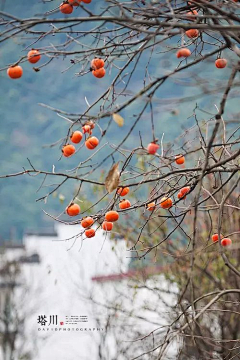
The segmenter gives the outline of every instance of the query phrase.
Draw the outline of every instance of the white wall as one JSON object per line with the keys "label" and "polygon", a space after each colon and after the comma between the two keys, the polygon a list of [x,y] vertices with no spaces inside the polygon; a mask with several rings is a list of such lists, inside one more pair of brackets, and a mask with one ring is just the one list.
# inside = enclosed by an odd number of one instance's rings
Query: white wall
{"label": "white wall", "polygon": [[[28,317],[28,332],[36,332],[40,326],[37,323],[37,315],[58,315],[58,319],[64,319],[66,315],[88,315],[89,321],[87,324],[89,328],[96,328],[96,323],[94,319],[91,315],[91,304],[84,298],[88,296],[92,288],[95,284],[91,281],[92,276],[99,275],[105,275],[127,271],[127,265],[128,261],[126,258],[124,241],[110,242],[107,236],[99,229],[95,237],[88,239],[76,238],[80,229],[76,226],[57,225],[56,229],[58,237],[52,237],[26,236],[24,239],[27,254],[38,253],[40,257],[40,264],[28,264],[24,265],[24,270],[26,277],[30,283],[30,288],[29,305],[30,309],[35,308],[33,314]],[[72,331],[68,333],[58,332],[53,332],[46,334],[41,332],[37,332],[37,337],[40,345],[37,360],[47,360],[48,358],[52,360],[91,359],[97,359],[97,347],[93,345],[92,332],[74,332]],[[118,255],[122,258],[123,262],[118,261]],[[98,340],[98,334],[96,331],[94,337]],[[115,251],[111,250],[113,245],[115,246]],[[44,341],[40,340],[45,337]]]}
{"label": "white wall", "polygon": [[[20,310],[26,318],[25,328],[26,338],[24,342],[24,348],[34,350],[35,355],[34,360],[99,360],[98,348],[101,332],[95,330],[87,331],[53,331],[45,332],[37,330],[42,327],[37,323],[37,316],[42,315],[58,315],[58,320],[65,320],[65,315],[88,315],[87,328],[104,328],[107,323],[107,317],[111,314],[111,320],[106,341],[102,348],[103,360],[115,360],[130,359],[130,355],[137,354],[141,351],[141,345],[137,343],[132,343],[132,350],[127,351],[125,357],[117,353],[117,348],[126,349],[129,345],[128,341],[136,339],[136,334],[146,334],[159,327],[168,323],[169,319],[164,301],[171,305],[174,299],[172,295],[162,294],[163,302],[156,293],[145,287],[154,288],[155,281],[165,289],[170,289],[163,277],[152,278],[145,284],[141,290],[136,291],[135,283],[130,280],[100,284],[92,281],[91,276],[115,274],[127,271],[129,254],[126,250],[124,240],[110,241],[100,229],[94,238],[88,239],[76,238],[79,231],[78,226],[57,225],[56,230],[59,236],[55,237],[25,236],[26,255],[39,254],[40,258],[40,264],[23,264],[23,276],[27,285],[18,290]],[[112,306],[117,304],[121,310],[117,311],[107,310],[103,305]],[[169,355],[171,359],[175,358],[176,348],[175,344],[170,350]],[[88,298],[92,297],[94,302]],[[148,356],[141,359],[148,359]],[[71,326],[80,328],[80,326]]]}

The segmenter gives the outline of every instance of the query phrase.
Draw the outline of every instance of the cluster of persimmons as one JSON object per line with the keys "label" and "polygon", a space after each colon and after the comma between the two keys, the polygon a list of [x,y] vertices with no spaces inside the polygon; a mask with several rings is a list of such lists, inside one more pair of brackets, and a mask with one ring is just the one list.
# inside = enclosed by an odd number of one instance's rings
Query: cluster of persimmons
{"label": "cluster of persimmons", "polygon": [[[190,56],[191,55],[191,51],[188,48],[184,47],[177,51],[176,56],[178,58],[182,58],[180,57],[186,58]],[[188,38],[192,39],[196,39],[199,35],[199,30],[193,28],[186,31],[185,30],[185,34]],[[215,66],[218,68],[225,68],[227,64],[227,60],[223,58],[220,58],[215,61]],[[194,21],[198,15],[198,12],[195,10],[191,10],[186,14],[186,18],[190,21]]]}
{"label": "cluster of persimmons", "polygon": [[[105,231],[111,231],[113,228],[113,223],[119,219],[119,212],[111,210],[105,214],[105,220],[102,224],[102,229]],[[94,223],[94,219],[89,216],[84,218],[81,222],[82,227],[85,229],[85,233],[86,237],[90,238],[95,236],[95,230],[91,227]],[[89,133],[90,137],[86,140],[85,144],[89,149],[93,149],[95,146],[95,142],[92,143],[92,138],[96,138],[91,136],[92,130],[94,128],[94,124],[91,120],[82,127],[84,133]],[[71,203],[66,209],[66,213],[70,216],[78,216],[81,210],[80,207],[77,203]],[[168,209],[172,207],[173,203],[172,198],[163,197],[160,201],[159,206],[164,209]],[[75,153],[75,146],[67,144],[62,149],[64,156],[69,157]],[[80,131],[74,131],[70,138],[73,143],[78,143],[82,140],[83,136]],[[148,145],[147,150],[149,154],[155,154],[160,146],[155,142],[153,142]],[[117,190],[117,194],[121,197],[125,197],[130,191],[129,187],[119,187]],[[124,199],[119,202],[119,208],[123,210],[131,207],[131,203],[128,199]],[[184,155],[177,155],[175,159],[176,164],[180,165],[184,164],[185,160]],[[154,202],[150,202],[152,203],[147,204],[147,211],[154,211],[158,205]],[[183,195],[178,199],[185,198],[187,194],[190,190],[190,187],[182,188],[180,192]],[[97,142],[98,145],[98,139]]]}
{"label": "cluster of persimmons", "polygon": [[[91,61],[91,66],[90,71],[91,69],[93,75],[98,78],[103,78],[106,72],[104,67],[105,63],[103,59],[99,58],[96,58]],[[81,1],[85,3],[90,3],[92,0],[68,0],[63,2],[60,6],[60,11],[65,14],[70,14],[73,12],[73,8],[79,6]],[[23,73],[22,67],[19,65],[14,65],[8,68],[7,72],[10,78],[15,79],[20,78]],[[38,50],[32,49],[28,54],[28,61],[31,63],[36,63],[40,60],[41,56]],[[176,56],[178,58],[186,58],[191,56],[191,52],[189,48],[183,47],[177,51]],[[193,29],[186,30],[185,33],[186,36],[191,39],[195,39],[200,35],[199,30],[192,28]],[[225,68],[227,64],[227,60],[224,58],[218,58],[215,62],[215,66],[220,69]],[[198,15],[198,13],[196,10],[192,10],[186,13],[186,18],[190,21],[194,21]]]}
{"label": "cluster of persimmons", "polygon": [[[87,121],[86,124],[82,126],[82,132],[77,130],[72,133],[70,137],[71,142],[75,144],[79,144],[83,138],[83,134],[88,134],[88,136],[85,141],[85,145],[87,149],[92,150],[96,148],[98,146],[99,142],[98,138],[94,136],[92,136],[92,132],[95,126],[95,124],[91,121]],[[67,144],[63,146],[62,150],[63,156],[68,157],[72,156],[76,151],[76,149],[74,145],[70,144]]]}
{"label": "cluster of persimmons", "polygon": [[[113,223],[119,219],[119,213],[116,211],[111,210],[111,211],[106,212],[105,216],[105,220],[103,222],[101,226],[104,231],[111,231],[113,227]],[[95,229],[91,227],[94,223],[94,219],[92,217],[88,216],[88,217],[83,218],[81,222],[81,226],[85,229],[85,234],[87,238],[90,238],[95,236]],[[80,206],[75,203],[71,203],[66,209],[66,213],[70,216],[77,216],[80,212]]]}
{"label": "cluster of persimmons", "polygon": [[[110,211],[106,212],[104,221],[102,222],[101,226],[104,231],[111,231],[113,228],[113,223],[119,220],[119,213],[114,210]],[[158,204],[154,201],[147,204],[145,208],[149,211],[154,211],[158,206],[164,209],[170,209],[173,205],[173,200],[169,197],[163,197]],[[95,230],[92,226],[95,221],[91,216],[87,216],[81,220],[81,225],[85,230],[85,235],[88,239],[95,236]],[[127,199],[125,197],[130,191],[129,187],[119,187],[117,190],[117,195],[125,198],[119,202],[119,209],[123,210],[131,207],[131,202]],[[79,205],[76,203],[72,203],[65,209],[66,213],[70,216],[75,216],[79,215],[81,210]],[[186,186],[181,188],[177,196],[179,200],[184,200],[191,190],[190,186]],[[152,155],[155,155],[160,146],[156,142],[150,142],[147,147],[147,152]],[[75,143],[79,143],[82,139],[83,135],[80,131],[75,131],[71,136],[71,141]],[[63,149],[63,153],[68,157],[72,155],[75,151],[74,145],[66,145]],[[180,154],[175,156],[175,163],[178,165],[183,165],[185,162],[185,157]],[[89,132],[91,136],[91,133],[93,127],[93,123],[90,121],[83,126],[83,132]],[[233,242],[228,238],[224,238],[221,234],[221,246],[229,246]],[[218,242],[218,233],[211,236],[213,242]],[[64,153],[66,150],[64,149],[72,149],[72,151]]]}
{"label": "cluster of persimmons", "polygon": [[[10,78],[14,79],[21,78],[23,71],[22,67],[20,65],[16,65],[8,68],[7,73]],[[30,63],[34,64],[38,62],[40,60],[41,56],[39,51],[35,49],[33,49],[28,52],[27,58]]]}
{"label": "cluster of persimmons", "polygon": [[[100,78],[104,77],[106,72],[104,67],[105,63],[103,59],[99,58],[96,58],[91,61],[91,65],[90,69],[92,73],[96,78]],[[8,68],[7,71],[8,76],[13,79],[17,79],[23,76],[23,68],[19,65],[13,65]],[[41,56],[39,51],[35,49],[33,49],[28,52],[27,58],[30,63],[34,64],[38,62],[40,60]]]}
{"label": "cluster of persimmons", "polygon": [[100,78],[104,77],[105,75],[105,67],[104,69],[105,64],[104,60],[100,58],[96,58],[91,61],[91,67],[92,73],[95,77]]}
{"label": "cluster of persimmons", "polygon": [[[221,245],[225,247],[226,246],[230,246],[232,244],[232,240],[229,238],[224,237],[221,233],[220,235],[221,243]],[[219,241],[219,237],[217,233],[215,234],[213,234],[212,237],[212,241],[215,243]]]}

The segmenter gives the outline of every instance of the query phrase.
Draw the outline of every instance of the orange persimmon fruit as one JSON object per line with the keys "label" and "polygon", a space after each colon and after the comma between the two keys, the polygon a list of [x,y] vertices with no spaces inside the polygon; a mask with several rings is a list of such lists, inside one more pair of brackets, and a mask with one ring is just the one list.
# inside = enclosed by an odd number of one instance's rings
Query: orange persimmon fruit
{"label": "orange persimmon fruit", "polygon": [[70,138],[72,142],[77,144],[78,143],[81,141],[83,136],[81,132],[79,131],[74,131],[71,136]]}
{"label": "orange persimmon fruit", "polygon": [[185,186],[187,187],[184,187],[179,191],[184,195],[188,194],[190,190],[190,186]]}
{"label": "orange persimmon fruit", "polygon": [[190,186],[186,186],[188,187],[182,187],[184,188],[180,189],[180,191],[177,196],[179,200],[180,199],[186,199],[186,195],[188,194],[190,190]]}
{"label": "orange persimmon fruit", "polygon": [[22,67],[18,65],[14,66],[12,66],[8,68],[7,73],[9,77],[13,79],[17,79],[21,77],[23,73]]}
{"label": "orange persimmon fruit", "polygon": [[188,38],[194,38],[198,37],[199,33],[200,32],[196,29],[190,29],[185,32],[185,33]]}
{"label": "orange persimmon fruit", "polygon": [[105,215],[105,220],[109,222],[114,222],[118,220],[119,219],[119,215],[117,211],[115,211],[111,210],[113,211],[108,211]]}
{"label": "orange persimmon fruit", "polygon": [[90,137],[86,140],[85,145],[88,149],[92,150],[97,147],[97,146],[99,143],[99,142],[98,138],[97,138],[93,136]]}
{"label": "orange persimmon fruit", "polygon": [[221,245],[225,247],[226,246],[230,246],[232,244],[232,240],[229,238],[223,238],[221,241]]}
{"label": "orange persimmon fruit", "polygon": [[91,228],[90,229],[86,229],[85,232],[86,237],[89,238],[96,236],[95,235],[95,230]]}
{"label": "orange persimmon fruit", "polygon": [[73,11],[73,6],[71,4],[67,3],[62,3],[60,6],[60,11],[64,14],[71,14]]}
{"label": "orange persimmon fruit", "polygon": [[126,209],[130,207],[131,205],[130,201],[125,199],[123,200],[119,203],[119,208],[122,209]]}
{"label": "orange persimmon fruit", "polygon": [[92,60],[91,63],[91,68],[94,70],[103,68],[105,64],[104,60],[100,58],[96,58]]}
{"label": "orange persimmon fruit", "polygon": [[173,202],[171,198],[163,197],[160,201],[160,206],[164,209],[168,209],[172,207]]}
{"label": "orange persimmon fruit", "polygon": [[74,203],[70,205],[65,209],[67,210],[65,210],[68,215],[71,216],[77,216],[80,212],[80,206],[77,204]]}
{"label": "orange persimmon fruit", "polygon": [[192,10],[188,12],[187,12],[186,16],[188,20],[194,20],[198,14],[197,10]]}
{"label": "orange persimmon fruit", "polygon": [[155,210],[156,206],[156,203],[154,202],[150,202],[152,203],[147,204],[147,209],[148,211],[152,211]]}
{"label": "orange persimmon fruit", "polygon": [[91,126],[86,124],[87,125],[83,125],[82,130],[84,134],[87,133],[91,134],[92,133],[91,130]]}
{"label": "orange persimmon fruit", "polygon": [[87,228],[91,226],[94,222],[94,221],[92,217],[86,217],[81,221],[81,225],[83,228]]}
{"label": "orange persimmon fruit", "polygon": [[[212,235],[212,240],[213,242],[217,242],[219,238],[217,233],[216,233]],[[221,236],[221,240],[223,238],[222,234]]]}
{"label": "orange persimmon fruit", "polygon": [[41,59],[41,56],[38,50],[35,50],[33,49],[29,51],[27,57],[28,57],[28,61],[31,63],[35,64],[36,63]]}
{"label": "orange persimmon fruit", "polygon": [[178,58],[185,57],[189,57],[191,55],[191,51],[187,48],[183,48],[179,50],[178,50],[176,54],[177,59]]}
{"label": "orange persimmon fruit", "polygon": [[105,231],[111,231],[113,227],[113,223],[112,222],[104,221],[102,224],[102,229]]}
{"label": "orange persimmon fruit", "polygon": [[100,68],[100,69],[93,70],[92,73],[95,77],[100,78],[104,77],[106,72],[104,68]]}
{"label": "orange persimmon fruit", "polygon": [[182,155],[178,155],[176,156],[175,157],[175,163],[179,165],[180,165],[184,164],[185,160],[185,157]]}
{"label": "orange persimmon fruit", "polygon": [[153,142],[152,142],[148,144],[147,149],[148,153],[151,154],[155,154],[159,148],[159,145],[157,143]]}
{"label": "orange persimmon fruit", "polygon": [[128,194],[129,192],[129,187],[122,187],[124,188],[120,187],[117,191],[117,194],[121,196],[124,196]]}
{"label": "orange persimmon fruit", "polygon": [[215,66],[218,68],[225,68],[227,64],[227,60],[223,58],[220,58],[215,61]]}
{"label": "orange persimmon fruit", "polygon": [[62,151],[62,152],[65,157],[69,157],[73,155],[75,152],[76,151],[74,146],[72,145],[68,145],[70,144],[63,146]]}
{"label": "orange persimmon fruit", "polygon": [[177,195],[178,199],[186,199],[186,195],[185,197],[180,191]]}

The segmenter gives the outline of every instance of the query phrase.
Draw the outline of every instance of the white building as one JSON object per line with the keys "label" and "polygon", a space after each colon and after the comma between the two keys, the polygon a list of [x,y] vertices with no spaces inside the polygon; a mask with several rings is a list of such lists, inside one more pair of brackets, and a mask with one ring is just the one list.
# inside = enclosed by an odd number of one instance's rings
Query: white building
{"label": "white building", "polygon": [[[19,305],[19,311],[25,319],[24,336],[18,340],[19,353],[29,350],[34,354],[34,360],[110,360],[129,359],[142,351],[152,347],[152,340],[151,336],[143,342],[131,342],[142,334],[147,334],[168,323],[170,317],[166,312],[166,303],[172,303],[175,297],[166,293],[162,294],[163,302],[159,300],[159,295],[153,292],[155,276],[145,282],[140,279],[137,286],[131,279],[134,274],[129,277],[128,266],[128,255],[124,240],[112,241],[99,229],[94,238],[84,239],[78,236],[79,230],[78,226],[57,225],[54,233],[27,233],[23,239],[25,247],[22,251],[22,266],[21,287],[16,289],[16,300]],[[157,280],[164,289],[170,288],[164,279],[158,275]],[[175,359],[176,346],[172,346],[168,353],[170,359]],[[15,258],[16,254],[11,249],[7,251],[7,259]],[[38,323],[39,316],[43,316],[42,320],[48,320],[45,325]],[[67,324],[73,316],[76,324]],[[157,334],[163,330],[157,330],[155,338],[163,336]],[[33,262],[39,257],[40,262]],[[141,291],[136,288],[141,285]],[[146,356],[140,359],[150,359]],[[83,323],[79,320],[88,320]],[[172,285],[171,290],[176,291]]]}

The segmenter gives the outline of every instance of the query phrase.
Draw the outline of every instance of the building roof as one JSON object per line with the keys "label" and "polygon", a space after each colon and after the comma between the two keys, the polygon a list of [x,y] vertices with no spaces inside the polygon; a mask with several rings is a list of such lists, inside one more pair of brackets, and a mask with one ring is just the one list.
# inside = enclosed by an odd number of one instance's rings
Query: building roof
{"label": "building roof", "polygon": [[154,275],[159,274],[167,269],[168,266],[149,266],[139,269],[132,269],[128,271],[125,273],[114,274],[108,275],[96,276],[92,277],[92,281],[102,282],[115,281],[120,281],[125,279],[134,278],[138,276],[147,277]]}
{"label": "building roof", "polygon": [[16,243],[12,243],[7,241],[1,245],[2,248],[7,249],[25,249],[25,245],[18,243],[20,244]]}
{"label": "building roof", "polygon": [[58,235],[58,234],[54,228],[42,228],[40,229],[27,229],[24,234],[24,235],[31,236],[37,236],[42,237],[46,236],[51,237],[57,237]]}

